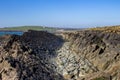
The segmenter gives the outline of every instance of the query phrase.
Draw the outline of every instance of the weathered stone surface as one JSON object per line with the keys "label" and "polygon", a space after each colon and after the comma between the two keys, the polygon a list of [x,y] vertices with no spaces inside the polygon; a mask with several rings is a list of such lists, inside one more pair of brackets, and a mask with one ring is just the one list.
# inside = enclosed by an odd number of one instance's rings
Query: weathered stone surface
{"label": "weathered stone surface", "polygon": [[[51,63],[54,62],[50,59],[56,56],[55,53],[55,48],[56,50],[59,46],[60,47],[62,40],[58,37],[52,34],[45,32],[39,32],[33,31],[33,34],[30,30],[30,32],[26,33],[22,36],[13,35],[8,38],[2,38],[4,39],[0,41],[2,45],[0,49],[0,80],[62,80],[60,79],[64,80],[64,77],[63,79],[62,75],[55,71],[54,67],[55,68],[56,66]],[[54,49],[53,49],[49,47],[47,46],[54,46]],[[31,38],[30,39],[30,34],[33,37]],[[38,36],[38,35],[43,35],[39,37]],[[46,49],[41,49],[41,48],[45,48]],[[55,45],[53,44],[54,42],[55,44]],[[41,46],[40,47],[40,48],[37,47]],[[49,38],[44,38],[47,37]],[[48,45],[46,44],[49,43]],[[53,39],[54,37],[54,41]],[[37,33],[39,34],[36,34]]]}
{"label": "weathered stone surface", "polygon": [[[86,31],[81,31],[69,33],[63,33],[63,38],[67,40],[71,43],[70,46],[70,50],[74,51],[77,55],[78,59],[82,61],[81,63],[79,60],[80,67],[84,67],[81,69],[82,68],[78,68],[80,69],[80,73],[81,73],[79,78],[83,77],[87,80],[91,80],[88,78],[85,78],[89,75],[90,77],[90,74],[95,73],[94,75],[97,75],[96,71],[97,73],[98,71],[98,73],[102,71],[106,73],[107,74],[111,73],[110,74],[111,75],[109,75],[111,79],[110,80],[113,79],[114,79],[115,76],[112,73],[116,73],[117,78],[115,78],[115,80],[119,80],[120,79],[118,75],[119,74],[116,70],[115,72],[113,65],[115,65],[119,66],[120,64],[116,62],[119,62],[120,60],[115,56],[119,57],[120,49],[119,50],[120,40],[120,35],[115,33],[105,33],[101,31],[96,31],[84,30]],[[117,70],[119,71],[120,70],[117,66]],[[93,74],[92,76],[91,74],[91,79],[92,79]],[[104,80],[109,80],[109,79],[104,78],[106,79]],[[105,75],[102,76],[105,77]],[[96,77],[97,80],[97,76]],[[98,77],[100,77],[99,75]],[[87,64],[89,65],[86,65]],[[110,72],[111,71],[113,72]]]}
{"label": "weathered stone surface", "polygon": [[106,80],[120,80],[120,36],[119,34],[99,31],[93,31],[89,30],[72,32],[67,32],[59,33],[63,38],[57,36],[44,31],[33,31],[29,30],[31,31],[26,32],[21,36],[14,35],[10,36],[9,35],[1,37],[0,38],[0,79],[3,80],[15,80],[13,79],[20,80],[95,80],[99,79]]}

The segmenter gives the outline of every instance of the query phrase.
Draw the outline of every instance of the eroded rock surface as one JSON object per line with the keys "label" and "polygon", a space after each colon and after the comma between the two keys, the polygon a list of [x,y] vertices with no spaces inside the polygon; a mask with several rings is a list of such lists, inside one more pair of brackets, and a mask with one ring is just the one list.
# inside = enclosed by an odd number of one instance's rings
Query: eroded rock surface
{"label": "eroded rock surface", "polygon": [[62,38],[53,34],[43,31],[33,31],[29,30],[31,31],[26,32],[21,36],[14,35],[10,36],[9,35],[1,37],[0,38],[0,79],[3,80],[55,80],[120,80],[120,35],[115,33],[104,32],[100,31],[95,31],[87,30],[83,31],[63,32],[58,34],[62,36]]}
{"label": "eroded rock surface", "polygon": [[[62,39],[52,34],[46,32],[40,31],[42,32],[31,31],[33,32],[29,31],[31,32],[26,33],[22,36],[20,36],[14,35],[6,39],[7,38],[1,38],[1,44],[4,43],[1,47],[0,50],[0,79],[3,80],[62,80],[60,79],[64,80],[64,79],[60,73],[56,72],[54,68],[56,67],[52,60],[52,58],[56,56],[55,53],[55,48],[54,50],[48,47],[48,46],[52,46],[55,45],[52,43],[55,43],[56,46],[54,46],[56,49],[61,46]],[[33,38],[30,38],[30,34],[31,36]],[[32,33],[36,32],[35,33],[35,34]],[[55,38],[54,39],[54,40],[51,39]],[[46,44],[49,43],[48,45]],[[52,44],[50,44],[51,42]],[[45,38],[46,37],[48,38]]]}
{"label": "eroded rock surface", "polygon": [[[76,58],[78,57],[78,61],[80,59],[82,62],[79,61],[79,65],[80,65],[82,66],[79,66],[84,68],[80,68],[80,72],[79,75],[82,73],[82,76],[79,76],[80,77],[76,79],[79,79],[92,80],[96,79],[100,77],[105,77],[105,80],[120,80],[120,67],[119,69],[120,63],[120,48],[119,50],[120,44],[120,35],[115,33],[107,33],[100,31],[93,31],[88,30],[84,31],[69,33],[63,33],[65,39],[69,41],[70,43],[70,49],[68,49],[74,52],[72,53],[76,53],[77,57]],[[83,66],[82,63],[83,62],[85,63]],[[85,65],[88,64],[90,65]]]}

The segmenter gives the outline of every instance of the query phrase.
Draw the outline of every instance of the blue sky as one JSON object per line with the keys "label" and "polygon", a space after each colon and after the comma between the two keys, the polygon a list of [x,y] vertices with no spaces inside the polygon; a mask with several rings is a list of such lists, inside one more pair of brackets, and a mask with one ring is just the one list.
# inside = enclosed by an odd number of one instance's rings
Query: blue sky
{"label": "blue sky", "polygon": [[74,28],[93,27],[99,26],[114,25],[120,25],[120,0],[0,0],[0,27],[8,27],[15,26],[34,25],[38,25],[56,27],[70,27]]}

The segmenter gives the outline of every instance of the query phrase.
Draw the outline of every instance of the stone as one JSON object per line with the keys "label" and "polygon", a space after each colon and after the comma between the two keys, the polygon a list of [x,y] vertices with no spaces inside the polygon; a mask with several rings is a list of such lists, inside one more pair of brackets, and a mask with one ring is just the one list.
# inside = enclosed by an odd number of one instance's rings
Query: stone
{"label": "stone", "polygon": [[87,30],[68,32],[63,32],[58,34],[63,36],[64,37],[60,37],[57,35],[44,31],[35,31],[31,30],[27,32],[20,36],[16,35],[12,35],[8,37],[0,37],[0,79],[3,80],[14,80],[12,79],[21,80],[80,80],[84,80],[104,78],[110,80],[118,79],[119,80],[120,63],[120,54],[119,56],[120,50],[120,35],[115,33],[111,33],[102,31],[95,31]]}

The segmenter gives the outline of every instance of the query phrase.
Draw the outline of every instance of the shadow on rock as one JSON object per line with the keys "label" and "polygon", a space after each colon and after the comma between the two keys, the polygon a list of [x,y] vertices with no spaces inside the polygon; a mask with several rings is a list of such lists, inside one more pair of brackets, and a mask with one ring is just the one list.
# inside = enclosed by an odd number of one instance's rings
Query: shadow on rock
{"label": "shadow on rock", "polygon": [[[57,56],[56,50],[60,48],[62,45],[64,41],[59,37],[54,35],[54,34],[49,33],[44,31],[35,31],[29,30],[31,31],[26,32],[21,36],[14,35],[10,37],[6,42],[7,43],[2,46],[4,48],[0,48],[1,52],[0,51],[0,56],[2,60],[0,60],[0,68],[1,74],[0,72],[1,78],[3,80],[38,80],[64,80],[63,76],[62,76],[57,72],[55,71],[56,67],[56,65],[53,59]],[[6,65],[1,65],[4,64]]]}

